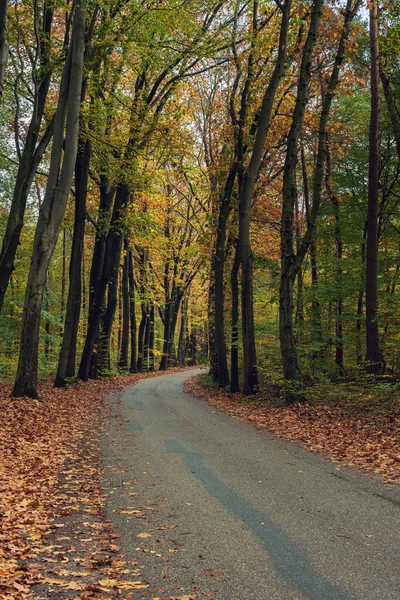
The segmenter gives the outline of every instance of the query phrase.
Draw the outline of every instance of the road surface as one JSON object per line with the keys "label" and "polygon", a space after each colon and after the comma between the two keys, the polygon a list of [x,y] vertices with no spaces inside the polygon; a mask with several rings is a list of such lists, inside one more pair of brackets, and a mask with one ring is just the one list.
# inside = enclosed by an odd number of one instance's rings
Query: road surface
{"label": "road surface", "polygon": [[119,400],[109,399],[112,413],[104,430],[103,456],[106,467],[106,511],[121,537],[118,543],[127,560],[139,563],[142,581],[150,583],[149,589],[135,592],[134,598],[205,598],[228,600],[400,600],[400,493],[398,487],[391,488],[284,440],[278,439],[221,413],[205,403],[182,392],[184,379],[197,373],[190,371],[147,379],[123,391]]}

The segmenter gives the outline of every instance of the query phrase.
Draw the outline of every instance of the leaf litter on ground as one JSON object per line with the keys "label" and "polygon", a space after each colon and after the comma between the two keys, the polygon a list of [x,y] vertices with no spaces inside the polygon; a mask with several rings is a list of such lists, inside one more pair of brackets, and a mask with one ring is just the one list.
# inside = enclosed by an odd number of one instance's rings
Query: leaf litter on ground
{"label": "leaf litter on ground", "polygon": [[5,600],[31,598],[48,598],[56,593],[58,599],[93,598],[127,597],[131,590],[148,588],[148,584],[140,580],[140,570],[122,560],[118,555],[119,548],[111,524],[103,517],[102,467],[100,459],[100,424],[106,396],[147,377],[157,375],[158,374],[124,375],[100,381],[81,382],[63,389],[53,389],[49,383],[39,384],[40,400],[10,398],[11,387],[5,386],[0,392],[0,599]]}

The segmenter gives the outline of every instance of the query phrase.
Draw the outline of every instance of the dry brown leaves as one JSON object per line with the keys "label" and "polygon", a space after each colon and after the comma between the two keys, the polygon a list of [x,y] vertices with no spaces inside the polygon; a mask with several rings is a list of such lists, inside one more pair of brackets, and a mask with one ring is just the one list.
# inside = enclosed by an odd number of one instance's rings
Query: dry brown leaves
{"label": "dry brown leaves", "polygon": [[[10,387],[4,387],[0,392],[0,598],[9,600],[27,597],[33,584],[46,584],[53,589],[64,590],[64,598],[80,597],[85,598],[98,597],[111,589],[120,596],[120,590],[137,589],[143,582],[135,581],[121,583],[118,579],[104,577],[105,572],[114,576],[119,569],[114,567],[115,560],[110,560],[108,552],[117,552],[118,546],[112,544],[112,535],[100,518],[98,538],[83,532],[84,542],[93,541],[94,546],[102,545],[102,569],[100,582],[89,587],[81,582],[85,575],[85,568],[90,570],[99,563],[98,556],[87,557],[78,570],[70,565],[70,558],[77,549],[73,537],[64,534],[64,524],[58,521],[64,516],[82,512],[92,519],[92,523],[82,523],[91,534],[96,527],[96,515],[99,515],[102,502],[99,473],[101,466],[96,464],[101,412],[104,398],[111,392],[133,384],[139,379],[157,374],[121,376],[105,380],[77,384],[66,389],[53,389],[49,383],[40,384],[38,388],[42,401],[10,398]],[[57,564],[57,577],[43,575],[43,560]],[[90,437],[87,460],[78,460],[81,444]],[[61,542],[49,545],[48,540],[53,538]],[[67,544],[68,556],[63,550]],[[60,563],[64,570],[60,576]],[[109,542],[105,548],[106,538]]]}
{"label": "dry brown leaves", "polygon": [[346,418],[339,408],[332,409],[323,405],[297,404],[280,408],[267,408],[258,402],[251,404],[239,395],[230,396],[225,392],[200,386],[198,376],[185,382],[184,391],[208,402],[238,419],[258,427],[263,428],[276,435],[290,440],[315,452],[323,452],[333,460],[345,465],[358,467],[367,472],[377,474],[388,483],[400,483],[400,443],[394,432],[393,424],[379,428],[367,419]]}

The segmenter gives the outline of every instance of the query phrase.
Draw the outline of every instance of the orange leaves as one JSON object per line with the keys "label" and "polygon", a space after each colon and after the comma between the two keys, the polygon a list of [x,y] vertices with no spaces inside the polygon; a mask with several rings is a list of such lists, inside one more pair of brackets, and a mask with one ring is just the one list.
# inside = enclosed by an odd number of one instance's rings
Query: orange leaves
{"label": "orange leaves", "polygon": [[[147,588],[147,584],[136,580],[140,573],[126,568],[126,562],[112,558],[120,549],[113,541],[109,526],[100,513],[103,500],[100,490],[99,437],[100,417],[104,398],[107,394],[155,374],[143,374],[77,384],[66,389],[52,389],[50,384],[40,384],[39,389],[42,398],[40,402],[24,398],[16,400],[9,398],[10,389],[4,388],[0,394],[0,597],[17,599],[26,597],[32,585],[49,588],[69,599],[74,597],[91,598],[100,594],[103,598],[127,593],[131,590]],[[126,514],[137,515],[143,512],[127,506]],[[133,581],[120,580],[119,575],[130,575],[134,577]]]}

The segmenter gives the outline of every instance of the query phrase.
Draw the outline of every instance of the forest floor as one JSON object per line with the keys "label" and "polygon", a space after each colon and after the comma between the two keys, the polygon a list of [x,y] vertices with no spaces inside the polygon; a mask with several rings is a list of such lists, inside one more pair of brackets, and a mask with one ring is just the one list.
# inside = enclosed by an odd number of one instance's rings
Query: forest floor
{"label": "forest floor", "polygon": [[219,409],[242,421],[294,442],[314,452],[321,452],[341,464],[358,468],[368,473],[376,475],[388,484],[400,484],[400,390],[398,385],[378,384],[374,385],[363,382],[323,383],[314,385],[306,391],[307,402],[284,406],[281,387],[275,385],[264,388],[261,392],[250,398],[239,393],[229,394],[216,388],[208,375],[200,375],[187,381],[184,388],[187,393],[211,403]]}
{"label": "forest floor", "polygon": [[[128,599],[133,597],[134,591],[148,586],[141,581],[139,565],[126,562],[120,553],[116,534],[104,515],[103,471],[100,456],[101,423],[107,409],[104,400],[108,395],[155,373],[143,375],[124,375],[104,380],[72,385],[66,389],[53,389],[49,383],[40,384],[41,401],[9,398],[10,388],[4,387],[0,393],[0,515],[2,523],[0,533],[0,598],[5,600],[31,598],[35,599],[56,597],[62,600],[122,597]],[[353,465],[380,476],[388,483],[400,483],[400,443],[396,434],[400,421],[399,392],[375,389],[367,393],[358,387],[314,388],[307,404],[284,407],[277,392],[271,389],[268,395],[272,400],[266,401],[266,392],[250,400],[238,394],[231,396],[212,388],[202,375],[187,381],[185,390],[238,418],[278,436],[287,438],[313,451],[322,452],[342,464]],[[181,600],[188,600],[191,596],[180,596]]]}
{"label": "forest floor", "polygon": [[103,514],[102,469],[100,457],[100,439],[102,418],[106,409],[105,398],[111,393],[133,384],[143,378],[158,375],[154,374],[127,375],[72,385],[65,389],[53,389],[50,383],[39,384],[40,401],[10,398],[11,387],[5,386],[0,392],[0,596],[2,600],[57,597],[67,600],[78,597],[83,599],[121,597],[130,599],[132,590],[147,586],[140,581],[140,572],[131,564],[125,564],[118,552],[119,548],[112,527]]}

